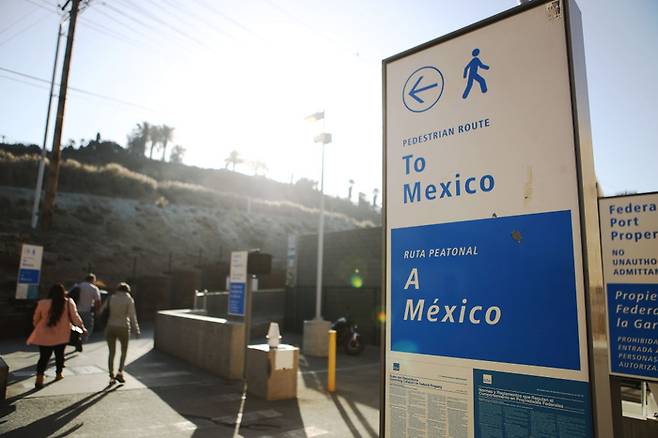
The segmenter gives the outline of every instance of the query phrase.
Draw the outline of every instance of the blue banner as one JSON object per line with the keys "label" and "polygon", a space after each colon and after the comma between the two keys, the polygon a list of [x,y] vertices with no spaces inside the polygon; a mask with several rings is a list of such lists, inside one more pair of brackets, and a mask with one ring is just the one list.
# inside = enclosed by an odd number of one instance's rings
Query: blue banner
{"label": "blue banner", "polygon": [[592,438],[591,409],[589,383],[583,382],[474,369],[473,374],[475,430],[475,438],[492,438],[513,437],[517,438],[548,437]]}
{"label": "blue banner", "polygon": [[607,289],[611,371],[615,373],[658,379],[658,284],[608,284]]}
{"label": "blue banner", "polygon": [[228,301],[228,314],[238,316],[245,316],[245,293],[246,289],[245,287],[245,283],[230,283],[230,287]]}
{"label": "blue banner", "polygon": [[581,367],[580,360],[571,214],[570,210],[554,212],[393,229],[391,233],[391,347],[393,351],[577,370]]}
{"label": "blue banner", "polygon": [[25,269],[23,268],[19,270],[18,283],[29,284],[38,284],[40,277],[40,270],[36,269]]}

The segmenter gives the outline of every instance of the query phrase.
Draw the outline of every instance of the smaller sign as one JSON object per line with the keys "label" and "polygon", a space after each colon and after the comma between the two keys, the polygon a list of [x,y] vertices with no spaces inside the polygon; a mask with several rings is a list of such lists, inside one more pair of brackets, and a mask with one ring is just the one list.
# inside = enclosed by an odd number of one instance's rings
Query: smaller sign
{"label": "smaller sign", "polygon": [[231,283],[230,286],[228,304],[228,314],[235,316],[245,316],[245,295],[246,287],[245,283]]}
{"label": "smaller sign", "polygon": [[605,289],[607,296],[607,305],[610,365],[611,374],[658,381],[658,193],[633,195],[599,199],[599,208]]}
{"label": "smaller sign", "polygon": [[228,306],[228,315],[245,317],[247,272],[248,252],[246,251],[231,252],[230,279]]}
{"label": "smaller sign", "polygon": [[22,248],[18,274],[16,293],[16,299],[38,299],[38,288],[40,280],[40,275],[43,252],[43,246],[23,244]]}
{"label": "smaller sign", "polygon": [[247,279],[247,273],[248,251],[237,251],[231,253],[230,274],[230,279],[231,283],[246,283]]}

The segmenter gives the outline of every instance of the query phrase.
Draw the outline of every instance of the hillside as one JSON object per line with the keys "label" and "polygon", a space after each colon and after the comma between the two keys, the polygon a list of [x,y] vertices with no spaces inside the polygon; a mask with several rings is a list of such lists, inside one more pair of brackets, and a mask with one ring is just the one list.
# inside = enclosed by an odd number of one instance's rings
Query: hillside
{"label": "hillside", "polygon": [[[30,219],[39,157],[28,153],[14,155],[0,149],[0,302],[11,298],[14,292],[21,243],[36,243],[45,247],[42,286],[57,281],[69,283],[78,280],[89,269],[94,270],[103,281],[110,285],[127,278],[161,275],[171,270],[199,270],[205,278],[223,272],[231,250],[258,248],[273,254],[274,270],[280,274],[285,271],[287,244],[289,235],[313,234],[317,232],[318,210],[286,200],[276,200],[251,197],[243,193],[257,186],[274,187],[278,184],[261,177],[250,177],[229,172],[208,171],[206,175],[210,180],[218,181],[225,177],[233,185],[244,178],[242,193],[237,194],[218,191],[188,182],[160,180],[113,163],[96,166],[69,159],[62,161],[60,185],[52,227],[48,232],[30,229]],[[373,226],[373,221],[359,219],[346,214],[329,211],[326,216],[326,231],[334,231]],[[164,176],[192,172],[186,165],[175,171],[174,165],[146,163],[143,168],[161,171]],[[221,279],[214,278],[206,287],[222,286]],[[300,196],[294,188],[289,190],[288,195]],[[361,207],[366,215],[377,213],[368,207],[369,213]],[[264,190],[272,196],[281,192]]]}
{"label": "hillside", "polygon": [[[262,176],[251,176],[225,169],[205,169],[193,166],[152,160],[132,153],[115,143],[108,141],[99,142],[91,141],[86,146],[78,148],[65,147],[62,152],[62,158],[71,164],[69,168],[77,164],[104,167],[112,165],[115,170],[119,166],[155,182],[171,181],[195,185],[199,188],[240,197],[247,197],[280,202],[288,202],[311,208],[319,208],[320,192],[314,188],[313,181],[302,179],[293,184],[280,183]],[[12,145],[0,143],[0,152],[9,152],[14,158],[14,170],[19,160],[22,167],[10,177],[3,177],[0,171],[0,185],[34,187],[34,180],[27,172],[36,171],[36,163],[33,159],[39,156],[41,151],[37,145]],[[353,203],[346,199],[325,195],[325,208],[329,211],[343,214],[361,221],[370,221],[377,225],[381,222],[380,213],[367,202]],[[71,184],[64,190],[107,195],[108,193],[99,184],[81,188],[79,184]],[[0,168],[4,173],[3,163],[9,159],[6,154],[0,157]],[[137,197],[122,192],[121,196]],[[114,180],[114,185],[120,185],[121,181]]]}

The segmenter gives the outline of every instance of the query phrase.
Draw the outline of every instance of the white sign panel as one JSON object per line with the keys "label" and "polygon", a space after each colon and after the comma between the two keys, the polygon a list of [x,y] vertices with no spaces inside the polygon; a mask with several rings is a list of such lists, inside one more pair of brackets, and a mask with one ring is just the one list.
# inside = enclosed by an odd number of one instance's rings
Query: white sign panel
{"label": "white sign panel", "polygon": [[248,251],[237,251],[231,253],[230,274],[230,282],[228,306],[228,314],[236,316],[245,316],[247,271],[248,255]]}
{"label": "white sign panel", "polygon": [[246,283],[247,277],[247,271],[248,251],[237,251],[231,253],[230,272],[230,281],[238,283]]}
{"label": "white sign panel", "polygon": [[40,281],[41,268],[43,253],[43,246],[23,244],[22,247],[18,274],[16,294],[16,299],[38,299],[38,289]]}
{"label": "white sign panel", "polygon": [[592,429],[579,197],[566,22],[562,2],[554,1],[528,6],[385,61],[386,285],[386,335],[384,433],[386,437],[499,437],[513,423],[515,437],[548,436],[592,437]]}
{"label": "white sign panel", "polygon": [[612,374],[658,381],[658,193],[634,195],[605,198],[599,199],[599,207],[604,278],[607,301],[608,330],[609,334],[610,370]]}

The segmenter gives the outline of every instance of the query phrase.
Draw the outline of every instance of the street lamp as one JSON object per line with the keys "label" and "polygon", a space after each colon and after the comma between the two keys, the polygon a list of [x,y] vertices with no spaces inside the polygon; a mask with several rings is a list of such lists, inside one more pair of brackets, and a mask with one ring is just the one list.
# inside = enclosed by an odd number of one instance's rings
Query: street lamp
{"label": "street lamp", "polygon": [[322,282],[323,266],[323,253],[324,231],[324,168],[325,146],[331,142],[332,138],[331,134],[323,132],[314,138],[314,143],[322,143],[322,150],[321,154],[322,158],[320,188],[320,208],[318,232],[318,247],[317,260],[316,303],[315,320],[322,320],[321,309]]}
{"label": "street lamp", "polygon": [[[313,320],[304,322],[303,345],[303,350],[305,354],[316,356],[326,357],[328,345],[327,332],[330,327],[330,322],[324,321],[321,314],[322,292],[323,259],[324,233],[324,174],[325,146],[333,141],[330,133],[322,132],[314,137],[314,142],[322,144],[321,159],[320,200],[320,208],[318,232],[317,272],[316,279],[316,295],[315,316]],[[312,122],[323,120],[323,132],[324,130],[324,124],[325,114],[323,110],[310,115],[305,118],[306,121]]]}

